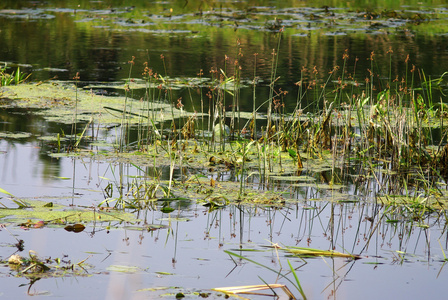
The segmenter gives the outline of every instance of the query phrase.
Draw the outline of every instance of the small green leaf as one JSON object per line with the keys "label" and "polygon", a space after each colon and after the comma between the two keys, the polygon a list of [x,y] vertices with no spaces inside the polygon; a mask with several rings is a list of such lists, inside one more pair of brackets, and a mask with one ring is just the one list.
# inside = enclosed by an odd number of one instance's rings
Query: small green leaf
{"label": "small green leaf", "polygon": [[297,157],[297,152],[292,149],[288,149],[288,150],[290,157],[292,157],[294,159],[298,158]]}
{"label": "small green leaf", "polygon": [[14,197],[12,194],[1,188],[0,189],[0,193],[3,193],[8,195]]}
{"label": "small green leaf", "polygon": [[163,207],[161,210],[161,212],[166,213],[170,213],[174,211],[174,209],[170,207],[166,206],[168,207]]}
{"label": "small green leaf", "polygon": [[387,223],[397,223],[400,221],[395,219],[389,219],[391,220],[386,220]]}
{"label": "small green leaf", "polygon": [[157,273],[155,274],[164,275],[176,275],[173,273],[166,272],[160,271],[154,273]]}

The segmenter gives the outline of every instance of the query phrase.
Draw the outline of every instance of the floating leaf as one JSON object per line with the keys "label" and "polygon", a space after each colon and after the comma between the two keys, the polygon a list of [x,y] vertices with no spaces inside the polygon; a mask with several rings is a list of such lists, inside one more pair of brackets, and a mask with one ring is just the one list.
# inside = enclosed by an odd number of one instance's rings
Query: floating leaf
{"label": "floating leaf", "polygon": [[174,211],[174,209],[168,206],[161,208],[161,212],[166,213],[170,213]]}
{"label": "floating leaf", "polygon": [[[153,111],[154,110],[159,112],[152,115],[153,122],[157,123],[186,116],[194,115],[201,115],[201,113],[194,113],[180,110],[166,103],[152,103],[150,108],[143,107],[140,101],[127,97],[100,95],[93,94],[88,91],[79,89],[76,91],[74,87],[62,82],[54,81],[50,83],[32,84],[25,84],[9,86],[8,90],[2,91],[4,97],[14,98],[14,103],[17,107],[36,108],[45,108],[45,110],[35,112],[35,114],[43,116],[46,120],[68,124],[72,122],[73,111],[67,108],[67,106],[74,105],[76,92],[77,116],[78,121],[84,121],[88,122],[92,117],[97,118],[100,114],[106,110],[111,113],[101,115],[101,124],[120,124],[123,113],[125,111],[128,123],[139,123],[143,118],[147,118],[147,110]],[[32,135],[29,133],[2,133],[11,138],[26,138]],[[125,109],[122,103],[127,103]],[[20,98],[16,97],[20,94]]]}
{"label": "floating leaf", "polygon": [[28,138],[32,136],[32,134],[27,132],[17,132],[13,133],[9,132],[0,132],[0,137],[3,138],[19,139],[24,138]]}
{"label": "floating leaf", "polygon": [[33,226],[35,222],[30,220],[43,220],[48,223],[61,225],[67,222],[76,224],[95,221],[98,222],[123,221],[134,221],[135,217],[133,214],[112,209],[108,211],[100,211],[92,209],[77,209],[73,207],[66,209],[67,207],[59,204],[55,204],[51,207],[44,207],[49,204],[43,201],[35,200],[24,200],[20,199],[20,202],[16,202],[20,208],[28,208],[26,209],[12,209],[6,208],[1,210],[1,214],[0,218],[6,218],[10,221],[18,223],[28,227]]}
{"label": "floating leaf", "polygon": [[45,222],[43,221],[39,221],[35,223],[33,227],[36,228],[41,228],[45,226]]}
{"label": "floating leaf", "polygon": [[128,273],[135,273],[141,270],[139,268],[135,266],[114,265],[112,265],[108,267],[107,266],[107,270],[115,272]]}
{"label": "floating leaf", "polygon": [[173,217],[169,218],[161,218],[157,220],[162,221],[170,221],[187,222],[191,220],[188,218],[176,217]]}
{"label": "floating leaf", "polygon": [[155,274],[164,275],[176,275],[173,273],[166,272],[160,271],[154,273],[157,273]]}

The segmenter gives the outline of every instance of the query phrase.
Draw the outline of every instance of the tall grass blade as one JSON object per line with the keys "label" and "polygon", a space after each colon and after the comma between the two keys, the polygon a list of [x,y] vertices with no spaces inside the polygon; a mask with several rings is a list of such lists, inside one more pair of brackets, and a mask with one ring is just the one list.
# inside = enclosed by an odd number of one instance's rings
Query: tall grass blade
{"label": "tall grass blade", "polygon": [[297,287],[299,292],[303,298],[304,300],[308,299],[307,298],[304,292],[297,275],[294,268],[293,267],[289,260],[287,260],[288,264],[293,275],[297,284],[296,288]]}

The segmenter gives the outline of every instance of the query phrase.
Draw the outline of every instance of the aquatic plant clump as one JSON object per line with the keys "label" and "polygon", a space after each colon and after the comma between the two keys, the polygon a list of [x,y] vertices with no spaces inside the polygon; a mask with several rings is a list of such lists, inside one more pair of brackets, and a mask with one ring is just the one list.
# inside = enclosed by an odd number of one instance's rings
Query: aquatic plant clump
{"label": "aquatic plant clump", "polygon": [[[359,84],[358,77],[349,72],[349,55],[346,50],[342,57],[344,66],[334,68],[324,83],[317,85],[317,70],[302,69],[301,80],[297,82],[297,98],[295,107],[291,113],[285,109],[288,93],[275,86],[278,55],[272,52],[272,77],[269,85],[270,97],[257,106],[255,90],[253,111],[242,111],[239,106],[241,90],[247,88],[241,85],[240,61],[235,59],[232,63],[234,70],[230,76],[228,68],[212,70],[209,84],[202,77],[182,83],[158,76],[145,64],[144,78],[139,82],[131,78],[126,79],[123,88],[124,96],[99,95],[88,91],[92,86],[82,90],[60,82],[43,83],[13,86],[3,91],[4,96],[11,101],[3,106],[31,107],[41,109],[36,113],[48,120],[62,123],[87,122],[82,133],[77,133],[82,140],[90,126],[94,137],[94,124],[102,128],[113,126],[118,128],[116,144],[119,152],[135,151],[121,158],[140,168],[166,166],[170,169],[170,178],[167,185],[159,185],[157,175],[154,179],[155,189],[144,197],[155,197],[160,191],[166,197],[171,195],[174,184],[173,173],[175,169],[187,168],[193,173],[205,168],[233,173],[239,184],[237,200],[247,199],[247,186],[265,189],[276,181],[298,189],[312,186],[317,189],[342,189],[351,182],[361,186],[373,181],[376,190],[369,193],[414,196],[441,196],[439,183],[448,173],[445,137],[438,138],[440,144],[434,145],[434,129],[444,130],[448,115],[442,97],[438,103],[433,95],[441,89],[445,74],[437,79],[427,78],[424,72],[415,68],[407,68],[401,80],[389,76],[382,79],[375,71],[375,53],[371,53],[371,67],[365,77],[365,84]],[[201,94],[201,111],[186,112],[182,98],[173,99],[172,88],[178,84],[188,90],[205,90]],[[327,172],[319,182],[304,184],[301,175],[307,176]],[[140,101],[129,97],[137,90],[145,91]],[[131,70],[136,62],[133,57],[129,64]],[[182,176],[180,182],[185,183],[189,176]],[[280,44],[282,33],[281,29],[277,36]],[[226,55],[226,63],[233,61]],[[392,58],[393,50],[387,53]],[[78,147],[80,139],[73,146]],[[238,44],[239,54],[242,48]],[[407,57],[406,66],[410,65]]]}
{"label": "aquatic plant clump", "polygon": [[[31,132],[6,130],[0,134],[0,145],[27,141],[52,163],[46,177],[60,180],[55,188],[71,188],[71,205],[60,205],[64,197],[29,199],[18,198],[1,188],[0,230],[7,233],[6,225],[23,235],[23,240],[11,236],[14,244],[2,243],[17,252],[2,259],[5,274],[30,279],[29,288],[40,278],[105,276],[115,289],[116,278],[133,280],[132,291],[154,299],[157,292],[167,291],[159,297],[239,297],[244,294],[312,298],[312,285],[323,282],[323,293],[330,299],[349,281],[364,279],[356,272],[363,268],[397,267],[405,262],[441,264],[440,275],[447,259],[443,247],[441,252],[430,245],[431,239],[444,237],[446,227],[448,163],[446,84],[446,73],[431,77],[400,55],[394,56],[392,48],[385,53],[370,52],[368,70],[357,70],[357,60],[347,50],[341,53],[341,65],[322,72],[322,67],[309,65],[296,70],[289,64],[289,71],[297,76],[295,85],[284,87],[278,66],[283,62],[280,45],[287,34],[307,35],[312,29],[326,35],[343,35],[356,30],[377,34],[393,30],[404,31],[421,23],[426,26],[432,14],[407,10],[378,12],[329,7],[277,9],[259,6],[242,9],[206,9],[210,3],[192,1],[201,5],[197,14],[181,14],[177,3],[150,4],[175,7],[149,14],[133,7],[117,11],[110,7],[93,12],[80,9],[72,14],[77,26],[102,26],[104,30],[125,33],[136,32],[207,39],[206,33],[192,30],[198,28],[229,28],[236,31],[261,30],[272,43],[272,53],[265,55],[244,53],[245,35],[237,35],[234,51],[214,61],[220,62],[210,70],[198,70],[197,76],[169,76],[167,67],[174,62],[163,51],[156,70],[132,57],[126,62],[128,77],[114,82],[83,81],[78,72],[69,82],[51,80],[38,83],[2,86],[0,107],[19,113],[30,109],[44,125]],[[57,258],[41,258],[33,251],[23,254],[27,234],[55,236],[62,233],[88,242],[75,248],[94,258],[98,272],[91,273],[85,259],[77,263]],[[89,241],[100,231],[107,236],[98,247]],[[390,57],[390,66],[377,66],[377,54]],[[80,166],[85,169],[85,189],[78,183]],[[200,285],[204,292],[178,287],[182,285]],[[397,57],[402,68],[397,75],[392,63]],[[191,19],[200,21],[200,26],[182,24]],[[182,251],[194,259],[182,260],[178,254]],[[259,71],[260,65],[271,70],[269,76]],[[233,276],[248,282],[225,282]],[[315,267],[321,262],[328,274]],[[45,18],[30,11],[30,18]],[[212,260],[208,255],[214,246],[216,250]],[[77,200],[90,202],[83,207]],[[267,269],[273,277],[265,278]],[[72,167],[73,179],[67,172]],[[93,188],[97,194],[86,193]]]}
{"label": "aquatic plant clump", "polygon": [[32,74],[26,74],[20,71],[20,67],[10,73],[7,72],[7,65],[6,62],[4,68],[0,68],[0,87],[20,84],[26,81],[31,75]]}

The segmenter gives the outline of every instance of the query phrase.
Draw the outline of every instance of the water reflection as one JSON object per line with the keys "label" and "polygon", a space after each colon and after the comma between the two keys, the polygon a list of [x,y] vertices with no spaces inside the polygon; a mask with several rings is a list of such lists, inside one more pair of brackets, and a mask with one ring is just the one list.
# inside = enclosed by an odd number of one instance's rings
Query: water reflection
{"label": "water reflection", "polygon": [[[300,25],[291,28],[287,26],[282,35],[280,45],[278,33],[268,31],[240,28],[235,31],[225,23],[218,29],[206,21],[190,24],[191,15],[181,13],[182,20],[176,21],[169,19],[152,24],[148,23],[142,24],[140,20],[148,17],[149,12],[145,8],[136,10],[132,18],[140,22],[134,26],[160,28],[168,27],[164,33],[137,31],[122,25],[111,25],[108,20],[105,27],[98,26],[110,11],[81,11],[76,14],[72,11],[51,9],[45,12],[54,18],[43,18],[39,12],[25,11],[23,15],[40,16],[35,19],[12,19],[7,11],[0,15],[0,22],[3,29],[0,35],[2,59],[7,62],[32,65],[33,78],[37,80],[51,78],[56,75],[61,79],[72,79],[78,71],[82,80],[108,81],[119,80],[128,77],[128,70],[122,66],[135,55],[137,64],[133,77],[141,77],[144,62],[149,62],[156,72],[163,75],[195,77],[201,69],[206,73],[212,68],[224,68],[226,56],[240,61],[244,78],[254,78],[254,54],[258,52],[257,75],[266,81],[270,78],[272,62],[272,50],[278,48],[279,63],[276,70],[280,77],[278,84],[288,86],[300,80],[300,70],[305,67],[311,70],[316,66],[319,80],[325,80],[329,71],[343,64],[342,55],[347,48],[351,59],[347,62],[352,69],[358,57],[356,70],[361,83],[370,65],[368,59],[372,51],[376,53],[376,67],[379,74],[386,77],[389,73],[403,77],[406,55],[410,55],[410,62],[433,76],[441,75],[448,59],[446,35],[426,34],[411,26],[394,28],[389,25],[382,29],[371,31],[365,29],[366,24],[360,24],[361,28],[349,28],[345,35],[327,35],[320,25],[303,36],[296,34],[302,30]],[[335,23],[343,22],[343,14],[353,14],[348,10],[337,11],[342,16],[335,18]],[[292,13],[281,17],[301,20],[297,14]],[[271,14],[267,18],[271,19],[286,12],[280,10]],[[178,32],[173,29],[185,27],[187,32]],[[353,18],[364,18],[361,13],[354,13]],[[160,59],[160,53],[165,56],[165,66]],[[244,56],[238,57],[240,44]],[[253,12],[261,18],[267,17],[262,13]],[[305,78],[314,78],[314,74],[305,74]],[[391,48],[393,52],[392,58],[387,54]],[[323,8],[315,11],[323,14]],[[297,10],[300,15],[304,10]]]}
{"label": "water reflection", "polygon": [[[48,200],[52,199],[63,204],[95,210],[100,202],[103,209],[116,205],[134,212],[138,219],[131,224],[123,221],[89,223],[83,232],[75,234],[48,227],[28,229],[7,223],[12,234],[25,241],[25,251],[34,250],[44,257],[57,257],[79,262],[90,256],[84,273],[61,278],[10,278],[11,271],[5,263],[0,268],[2,279],[9,288],[2,292],[8,298],[15,298],[19,292],[42,295],[50,292],[56,296],[97,297],[110,299],[155,297],[167,292],[195,289],[210,291],[212,287],[259,284],[259,278],[272,283],[279,280],[278,274],[242,258],[248,258],[279,272],[287,273],[287,260],[291,261],[309,298],[419,298],[428,296],[428,286],[435,297],[445,294],[444,286],[447,276],[444,269],[447,244],[445,214],[425,205],[427,198],[417,195],[404,206],[394,194],[408,194],[403,182],[416,185],[420,182],[407,171],[397,175],[388,173],[387,162],[376,165],[373,175],[361,164],[336,165],[317,172],[304,171],[298,180],[268,177],[256,172],[244,174],[236,168],[177,166],[177,160],[155,161],[153,157],[143,156],[141,165],[114,158],[99,159],[89,154],[75,158],[49,156],[49,152],[58,152],[57,142],[41,138],[71,131],[71,125],[48,123],[33,110],[11,109],[0,112],[2,137],[0,144],[1,188],[17,197]],[[330,78],[328,72],[336,66],[342,67],[344,50],[348,49],[347,68],[350,79],[358,81],[361,94],[367,69],[374,65],[376,80],[382,84],[407,75],[413,63],[432,76],[441,76],[447,61],[446,35],[439,34],[437,28],[427,34],[418,29],[425,24],[393,17],[364,20],[361,15],[345,8],[332,10],[334,14],[345,13],[362,25],[341,29],[342,19],[324,19],[333,13],[324,7],[297,9],[292,1],[278,2],[288,10],[259,7],[253,14],[250,7],[272,4],[264,1],[216,5],[212,11],[204,2],[192,1],[184,3],[147,3],[143,7],[112,8],[101,2],[79,1],[80,8],[62,0],[56,4],[69,7],[46,9],[35,3],[35,8],[18,11],[0,11],[0,57],[14,67],[19,65],[37,80],[45,80],[54,76],[70,80],[80,71],[82,81],[119,81],[131,77],[142,78],[143,62],[147,61],[163,77],[197,77],[199,71],[230,75],[234,72],[235,60],[240,60],[242,79],[249,86],[240,91],[241,111],[252,111],[253,98],[250,82],[254,77],[260,77],[260,85],[255,89],[259,105],[268,99],[273,57],[278,57],[276,86],[291,93],[286,109],[295,107],[298,80],[318,86]],[[273,244],[335,250],[361,255],[362,259],[354,260],[335,257],[301,258],[290,256],[284,249],[270,248]],[[197,110],[208,91],[196,87],[174,90],[171,101],[182,97],[188,111]],[[236,191],[235,183],[243,182],[252,205],[230,204],[228,193]],[[0,256],[6,258],[16,251],[14,237],[5,230],[1,230],[3,245]],[[122,129],[107,128],[91,136],[115,143]],[[142,128],[131,128],[127,136],[131,143],[139,139]],[[210,197],[211,188],[219,191],[219,184],[229,184],[227,192]],[[4,1],[0,8],[19,8],[27,3]],[[127,63],[133,55],[137,63],[130,76]],[[427,6],[424,13],[445,17],[445,11],[431,11]],[[287,25],[282,34],[268,26]],[[2,197],[0,203],[7,206],[14,205],[13,201]],[[223,250],[235,251],[241,258],[230,257]],[[88,150],[114,147],[87,145]],[[135,98],[143,97],[146,91],[135,91]],[[442,140],[443,132],[438,130],[435,141]],[[73,141],[67,140],[62,143],[68,148]],[[108,88],[107,93],[122,93]],[[293,176],[295,171],[287,171],[283,173]],[[312,91],[309,102],[316,99]],[[166,286],[183,286],[172,290]],[[171,187],[178,194],[169,194]],[[258,53],[256,65],[253,53]],[[275,191],[267,197],[265,191]],[[405,61],[409,53],[410,65]],[[163,291],[149,290],[156,287]]]}
{"label": "water reflection", "polygon": [[[444,292],[432,281],[447,278],[442,269],[443,254],[438,242],[439,238],[445,250],[447,246],[446,231],[437,224],[441,221],[426,213],[420,227],[410,222],[405,209],[361,202],[331,202],[312,199],[294,203],[286,202],[281,209],[265,204],[249,206],[235,205],[214,209],[207,208],[194,201],[171,199],[167,205],[175,209],[170,213],[163,213],[159,210],[164,206],[164,201],[159,201],[138,213],[139,222],[132,224],[122,224],[118,221],[113,224],[89,224],[83,232],[75,234],[49,228],[25,230],[15,227],[9,227],[12,232],[25,241],[25,250],[32,249],[43,256],[60,257],[64,255],[75,263],[91,255],[87,262],[85,275],[93,274],[89,281],[78,275],[76,282],[69,279],[42,279],[33,283],[31,293],[45,293],[49,291],[55,295],[66,295],[84,281],[84,289],[98,296],[113,299],[122,299],[120,295],[136,293],[136,300],[142,295],[153,297],[167,291],[150,291],[145,289],[157,287],[182,285],[204,290],[219,286],[246,285],[258,283],[255,274],[269,282],[275,282],[277,274],[242,259],[231,259],[221,250],[229,250],[274,269],[285,273],[286,258],[290,260],[296,270],[308,297],[334,297],[341,296],[353,298],[361,292],[359,286],[367,287],[381,278],[393,279],[397,287],[386,290],[380,289],[363,296],[369,299],[420,292],[420,285],[407,286],[406,282],[413,280],[433,286],[435,295]],[[101,196],[89,193],[87,189],[95,185],[99,188],[105,187],[107,182],[100,178],[113,178],[119,175],[120,166],[85,160],[76,162],[76,191],[82,191],[84,200],[75,199],[75,204],[93,201],[97,203]],[[295,246],[323,249],[335,249],[363,256],[361,260],[348,260],[341,258],[305,258],[306,264],[299,258],[289,257],[281,250],[266,248],[276,243],[282,247]],[[140,171],[130,165],[123,165],[123,182],[126,187],[133,182],[132,176],[139,175]],[[2,256],[7,257],[14,249],[2,246]],[[15,241],[3,230],[3,240],[8,243]],[[71,158],[61,158],[61,166],[71,165]],[[159,229],[145,229],[148,224],[167,226]],[[136,267],[136,271],[116,271],[119,266],[127,268]],[[12,290],[5,290],[6,295],[16,295]],[[66,240],[69,233],[71,242],[60,243]],[[124,191],[122,197],[133,197]],[[428,263],[434,264],[434,268],[427,268]],[[131,281],[132,285],[117,284]],[[11,286],[18,286],[19,282],[14,281]],[[18,289],[28,289],[28,284]],[[260,252],[245,251],[249,248]],[[56,280],[58,287],[50,283]],[[406,290],[397,289],[406,286]]]}

